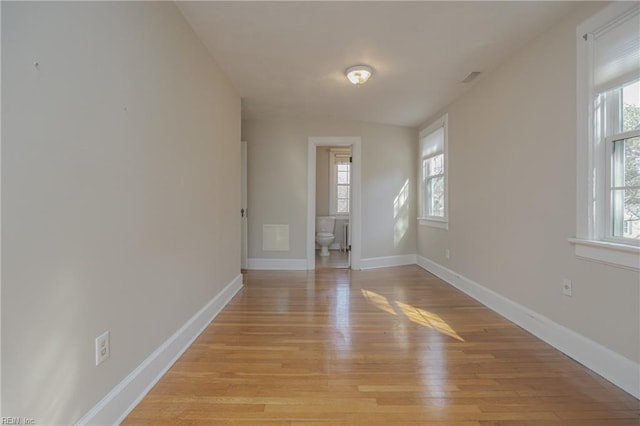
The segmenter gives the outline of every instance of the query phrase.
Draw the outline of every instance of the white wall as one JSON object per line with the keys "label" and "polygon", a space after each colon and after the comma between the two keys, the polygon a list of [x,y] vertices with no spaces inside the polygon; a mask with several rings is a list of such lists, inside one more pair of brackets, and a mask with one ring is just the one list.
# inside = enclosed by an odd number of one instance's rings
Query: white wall
{"label": "white wall", "polygon": [[[635,362],[640,362],[640,277],[636,272],[577,259],[568,238],[576,233],[576,26],[603,5],[586,4],[518,52],[465,96],[447,108],[449,127],[450,226],[448,231],[420,226],[418,230],[418,253],[614,351]],[[573,278],[573,297],[563,296],[561,290],[562,277]],[[444,248],[450,248],[451,260],[445,258]]]}
{"label": "white wall", "polygon": [[[41,424],[70,424],[77,420],[239,274],[240,98],[172,3],[121,2],[85,3],[2,3],[2,402],[3,416],[27,416]],[[107,329],[111,332],[111,357],[96,368],[94,358],[94,338]]]}
{"label": "white wall", "polygon": [[[248,202],[250,214],[249,219],[249,258],[280,259],[306,259],[307,157],[308,136],[360,136],[362,140],[362,257],[367,258],[411,254],[415,254],[415,206],[411,198],[394,218],[394,200],[406,182],[412,195],[415,187],[415,142],[418,134],[415,129],[396,126],[358,122],[326,120],[248,120],[242,122],[242,138],[248,141]],[[290,228],[290,252],[266,252],[262,250],[262,224],[288,224]]]}

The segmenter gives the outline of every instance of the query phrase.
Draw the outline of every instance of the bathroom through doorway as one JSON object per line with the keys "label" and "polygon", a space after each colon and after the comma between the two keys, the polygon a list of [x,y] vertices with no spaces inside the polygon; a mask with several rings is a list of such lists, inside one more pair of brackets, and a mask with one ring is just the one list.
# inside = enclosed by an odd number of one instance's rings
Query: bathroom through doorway
{"label": "bathroom through doorway", "polygon": [[316,193],[315,250],[316,268],[350,268],[350,230],[351,194],[351,169],[352,159],[350,147],[334,146],[317,146],[316,151]]}
{"label": "bathroom through doorway", "polygon": [[360,182],[360,137],[309,137],[308,172],[307,258],[308,269],[325,268],[359,268],[360,254],[360,200],[359,196]]}

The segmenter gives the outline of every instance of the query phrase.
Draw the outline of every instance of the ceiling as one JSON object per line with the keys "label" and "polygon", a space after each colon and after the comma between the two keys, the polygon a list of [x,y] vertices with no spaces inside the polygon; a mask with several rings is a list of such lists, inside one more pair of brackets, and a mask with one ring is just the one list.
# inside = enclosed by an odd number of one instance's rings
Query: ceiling
{"label": "ceiling", "polygon": [[[291,118],[322,118],[354,120],[416,127],[468,90],[501,62],[576,6],[577,2],[522,1],[502,2],[400,2],[287,1],[283,2],[207,1],[201,2],[176,2],[177,6],[242,96],[242,119]],[[375,69],[372,80],[358,88],[347,81],[343,71],[354,64],[369,64]],[[461,82],[471,71],[482,71],[481,75],[471,83]]]}

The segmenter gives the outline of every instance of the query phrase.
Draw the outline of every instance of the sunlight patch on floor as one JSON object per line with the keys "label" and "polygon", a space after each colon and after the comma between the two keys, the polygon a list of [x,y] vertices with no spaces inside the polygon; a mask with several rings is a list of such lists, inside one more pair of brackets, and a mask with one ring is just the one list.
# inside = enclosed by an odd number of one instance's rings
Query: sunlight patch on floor
{"label": "sunlight patch on floor", "polygon": [[[457,334],[453,328],[437,314],[399,301],[392,302],[398,307],[400,312],[409,320],[415,323],[435,330],[458,340],[464,342],[463,338]],[[398,312],[385,296],[369,290],[362,289],[361,291],[364,297],[373,305],[383,311],[398,316]]]}
{"label": "sunlight patch on floor", "polygon": [[408,319],[415,323],[435,329],[440,332],[461,341],[465,341],[448,325],[448,323],[442,319],[439,315],[411,305],[396,301],[395,303],[400,307],[402,311]]}
{"label": "sunlight patch on floor", "polygon": [[389,303],[387,298],[377,293],[363,289],[361,291],[364,297],[372,304],[382,310],[393,315],[397,315],[397,314],[393,307]]}

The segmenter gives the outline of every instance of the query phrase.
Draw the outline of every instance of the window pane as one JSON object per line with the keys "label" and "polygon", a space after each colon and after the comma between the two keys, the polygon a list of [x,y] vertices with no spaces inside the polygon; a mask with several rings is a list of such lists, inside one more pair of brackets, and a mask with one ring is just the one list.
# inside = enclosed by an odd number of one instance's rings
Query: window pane
{"label": "window pane", "polygon": [[622,91],[623,105],[623,132],[638,129],[640,129],[640,81],[635,82],[635,83],[625,86]]}
{"label": "window pane", "polygon": [[640,136],[626,139],[614,141],[612,163],[612,178],[614,187],[629,187],[640,186]]}
{"label": "window pane", "polygon": [[350,181],[350,175],[351,165],[348,154],[340,153],[333,153],[333,157],[334,167],[332,171],[332,186],[330,191],[331,201],[330,201],[332,213],[341,214],[349,213]]}
{"label": "window pane", "polygon": [[349,186],[342,185],[338,185],[337,188],[337,197],[340,199],[348,199],[349,197]]}
{"label": "window pane", "polygon": [[428,200],[428,215],[431,216],[444,217],[444,178],[442,176],[430,179],[427,186]]}
{"label": "window pane", "polygon": [[340,184],[349,184],[349,173],[347,172],[340,172],[340,170],[337,174],[337,183]]}
{"label": "window pane", "polygon": [[444,154],[440,154],[435,156],[428,159],[428,175],[431,176],[441,174],[443,174],[444,170]]}
{"label": "window pane", "polygon": [[612,196],[613,236],[635,239],[640,239],[640,190],[636,189],[626,190],[620,190],[612,191]]}
{"label": "window pane", "polygon": [[612,169],[612,186],[620,189],[613,189],[611,195],[612,229],[612,236],[617,237],[640,239],[640,136],[619,140],[613,142]]}

